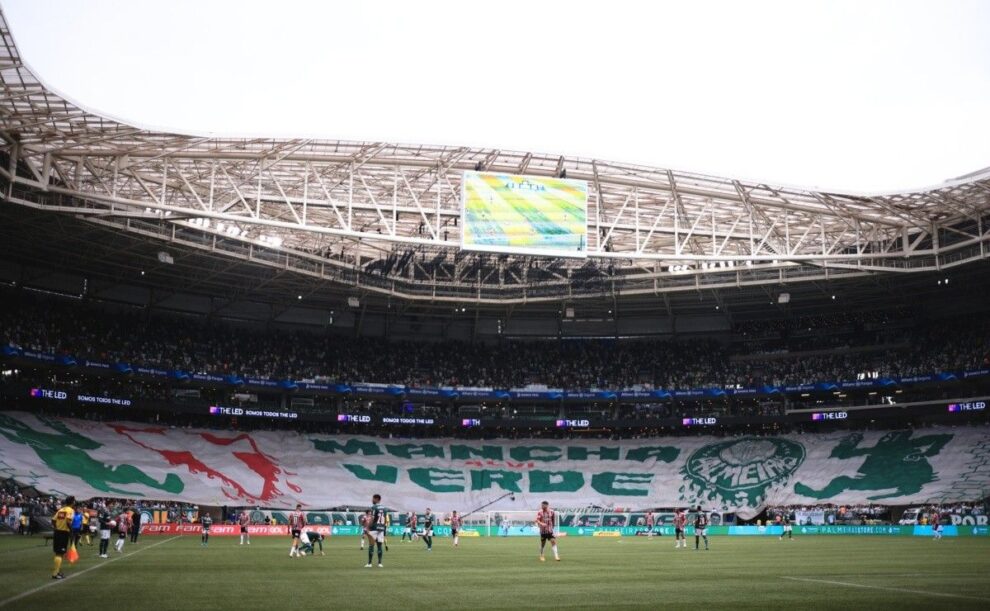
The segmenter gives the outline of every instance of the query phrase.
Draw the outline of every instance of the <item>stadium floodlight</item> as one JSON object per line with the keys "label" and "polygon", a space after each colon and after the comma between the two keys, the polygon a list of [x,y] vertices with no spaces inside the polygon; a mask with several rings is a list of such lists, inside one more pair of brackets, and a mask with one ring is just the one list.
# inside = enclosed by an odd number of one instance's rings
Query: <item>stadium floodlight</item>
{"label": "stadium floodlight", "polygon": [[356,308],[360,307],[360,300],[356,297],[348,297],[347,302],[349,307]]}
{"label": "stadium floodlight", "polygon": [[565,309],[565,317],[569,319],[573,319],[575,316],[575,311],[573,307],[569,307]]}
{"label": "stadium floodlight", "polygon": [[159,262],[170,265],[174,264],[174,260],[172,256],[168,252],[164,251],[159,251],[157,254],[157,258]]}
{"label": "stadium floodlight", "polygon": [[786,304],[790,302],[790,298],[791,296],[789,292],[785,292],[778,295],[777,304]]}

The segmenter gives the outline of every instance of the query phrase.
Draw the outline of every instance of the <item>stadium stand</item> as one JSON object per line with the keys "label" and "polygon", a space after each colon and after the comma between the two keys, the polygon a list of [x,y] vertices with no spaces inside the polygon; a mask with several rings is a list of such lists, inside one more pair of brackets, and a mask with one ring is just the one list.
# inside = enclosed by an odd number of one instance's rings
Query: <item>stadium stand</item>
{"label": "stadium stand", "polygon": [[[695,388],[805,384],[829,380],[856,380],[866,375],[892,378],[959,370],[977,370],[990,367],[990,320],[918,320],[909,326],[899,325],[884,329],[885,317],[872,313],[793,321],[797,329],[810,325],[827,340],[818,346],[817,339],[765,336],[760,339],[762,349],[745,353],[746,359],[737,359],[739,345],[704,336],[670,340],[628,340],[506,341],[496,344],[449,342],[394,342],[371,338],[354,338],[301,331],[275,331],[138,311],[101,308],[95,305],[6,291],[3,296],[9,307],[0,316],[5,342],[8,347],[84,358],[205,374],[234,374],[279,379],[367,382],[406,385],[514,388],[537,384],[550,388]],[[732,339],[745,341],[760,325],[740,325]],[[879,326],[875,333],[861,332],[867,323]]]}

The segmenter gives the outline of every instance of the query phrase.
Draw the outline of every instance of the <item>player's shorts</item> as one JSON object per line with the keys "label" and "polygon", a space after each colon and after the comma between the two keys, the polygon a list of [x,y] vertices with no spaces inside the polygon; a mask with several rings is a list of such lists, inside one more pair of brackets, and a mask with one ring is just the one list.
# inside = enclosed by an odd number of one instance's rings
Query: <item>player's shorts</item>
{"label": "player's shorts", "polygon": [[696,528],[694,533],[698,536],[706,537],[707,535],[707,527],[703,527],[705,528]]}
{"label": "player's shorts", "polygon": [[94,533],[98,530],[96,525],[94,524],[92,525],[90,525],[89,528],[90,533]]}
{"label": "player's shorts", "polygon": [[792,526],[790,525],[786,525],[784,526],[783,527],[783,532],[791,532],[792,530]]}
{"label": "player's shorts", "polygon": [[118,539],[126,539],[127,535],[127,533],[123,531],[119,531],[121,532],[118,532]]}
{"label": "player's shorts", "polygon": [[70,542],[70,533],[67,531],[63,531],[55,530],[53,533],[53,550],[55,555],[62,555],[66,553]]}
{"label": "player's shorts", "polygon": [[555,539],[555,533],[551,532],[547,533],[541,532],[541,542],[544,542],[551,539]]}
{"label": "player's shorts", "polygon": [[240,533],[243,534],[248,534],[248,527],[244,525],[241,525],[240,528]]}
{"label": "player's shorts", "polygon": [[683,528],[675,528],[675,536],[683,537],[685,533]]}
{"label": "player's shorts", "polygon": [[103,540],[109,540],[111,531],[108,529],[102,529],[99,531],[100,537]]}
{"label": "player's shorts", "polygon": [[369,531],[365,534],[373,541],[377,543],[383,543],[385,536],[385,531]]}
{"label": "player's shorts", "polygon": [[301,529],[293,529],[292,528],[291,533],[292,538],[299,538],[301,533]]}
{"label": "player's shorts", "polygon": [[451,536],[457,536],[459,530],[455,528],[452,528],[451,531]]}
{"label": "player's shorts", "polygon": [[939,524],[933,524],[932,527],[932,529],[934,532],[938,532],[942,530],[942,526]]}
{"label": "player's shorts", "polygon": [[412,529],[409,527],[405,527],[403,532],[405,533],[403,534],[410,534],[412,533]]}
{"label": "player's shorts", "polygon": [[421,535],[421,536],[432,537],[433,535],[433,529],[431,528],[426,528],[422,530]]}

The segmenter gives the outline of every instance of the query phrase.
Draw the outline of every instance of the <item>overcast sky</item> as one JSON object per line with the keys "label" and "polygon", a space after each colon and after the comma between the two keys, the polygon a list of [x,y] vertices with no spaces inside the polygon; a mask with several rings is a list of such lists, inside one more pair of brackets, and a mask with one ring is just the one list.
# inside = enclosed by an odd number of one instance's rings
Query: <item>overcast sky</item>
{"label": "overcast sky", "polygon": [[931,185],[990,165],[990,1],[698,2],[499,0],[495,2],[350,1],[342,3],[289,1],[0,0],[21,54],[44,82],[88,109],[141,125],[195,133],[312,137],[488,147],[584,156],[798,185],[861,191],[884,191]]}

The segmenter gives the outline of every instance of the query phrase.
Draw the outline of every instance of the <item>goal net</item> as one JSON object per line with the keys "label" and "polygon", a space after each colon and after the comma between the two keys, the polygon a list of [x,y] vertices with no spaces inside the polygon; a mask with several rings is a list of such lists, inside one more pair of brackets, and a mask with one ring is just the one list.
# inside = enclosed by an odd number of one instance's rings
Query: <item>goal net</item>
{"label": "goal net", "polygon": [[[487,527],[489,536],[498,537],[523,536],[539,536],[540,532],[535,523],[536,509],[524,511],[491,511],[487,513]],[[560,512],[555,512],[554,532],[558,532],[560,525]]]}

